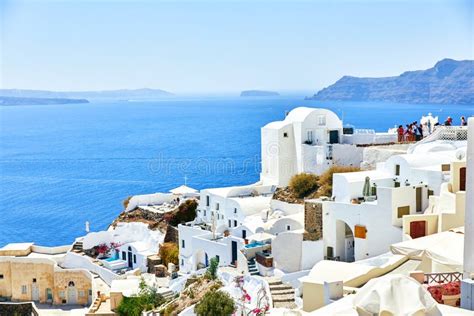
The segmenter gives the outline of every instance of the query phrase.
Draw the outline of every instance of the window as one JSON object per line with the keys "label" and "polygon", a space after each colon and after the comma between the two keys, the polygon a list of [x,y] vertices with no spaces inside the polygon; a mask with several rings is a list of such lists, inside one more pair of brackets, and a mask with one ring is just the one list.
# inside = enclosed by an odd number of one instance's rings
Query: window
{"label": "window", "polygon": [[204,216],[206,216],[206,210],[204,210]]}
{"label": "window", "polygon": [[450,171],[450,164],[443,164],[442,163],[441,168],[443,172],[447,172]]}
{"label": "window", "polygon": [[79,290],[78,292],[78,296],[80,297],[84,297],[85,296],[85,292],[83,290]]}
{"label": "window", "polygon": [[286,131],[283,135],[283,137],[288,138],[288,134]]}
{"label": "window", "polygon": [[290,231],[291,230],[291,226],[289,225],[287,225],[287,231]]}
{"label": "window", "polygon": [[206,196],[206,206],[210,206],[210,196]]}
{"label": "window", "polygon": [[37,279],[35,278],[33,278],[32,282],[35,283],[37,282]]}
{"label": "window", "polygon": [[319,126],[323,126],[326,125],[326,116],[324,115],[319,115],[318,118],[318,124]]}
{"label": "window", "polygon": [[400,165],[396,164],[398,165],[395,165],[395,175],[399,176],[400,174]]}
{"label": "window", "polygon": [[219,210],[220,207],[219,203],[216,203],[216,210]]}
{"label": "window", "polygon": [[68,284],[68,287],[74,287],[75,285],[76,284],[72,281],[71,280]]}
{"label": "window", "polygon": [[398,218],[402,218],[405,215],[409,215],[410,213],[410,206],[401,206],[403,207],[398,207],[397,212]]}
{"label": "window", "polygon": [[2,274],[0,274],[0,279],[4,279],[4,275]]}
{"label": "window", "polygon": [[185,248],[185,242],[184,238],[181,242],[182,246],[182,248]]}
{"label": "window", "polygon": [[234,214],[237,214],[237,208],[234,208]]}
{"label": "window", "polygon": [[126,252],[124,251],[122,251],[122,260],[126,260]]}
{"label": "window", "polygon": [[216,255],[217,262],[220,262],[220,258],[219,255]]}
{"label": "window", "polygon": [[228,220],[228,226],[231,227],[231,220]]}
{"label": "window", "polygon": [[184,266],[184,259],[181,259],[181,266]]}
{"label": "window", "polygon": [[133,261],[136,265],[137,259],[136,261],[136,256],[134,253],[133,257]]}
{"label": "window", "polygon": [[427,196],[428,198],[433,195],[434,195],[434,191],[430,189],[428,189],[427,192]]}
{"label": "window", "polygon": [[246,230],[242,230],[242,238],[245,239],[246,239],[247,235],[246,232],[247,234]]}
{"label": "window", "polygon": [[234,227],[237,227],[237,220],[234,220]]}
{"label": "window", "polygon": [[22,285],[21,288],[21,294],[27,294],[27,286],[26,285]]}
{"label": "window", "polygon": [[130,245],[128,248],[128,251],[132,251],[132,249]]}
{"label": "window", "polygon": [[65,291],[59,291],[59,297],[61,298],[65,298]]}

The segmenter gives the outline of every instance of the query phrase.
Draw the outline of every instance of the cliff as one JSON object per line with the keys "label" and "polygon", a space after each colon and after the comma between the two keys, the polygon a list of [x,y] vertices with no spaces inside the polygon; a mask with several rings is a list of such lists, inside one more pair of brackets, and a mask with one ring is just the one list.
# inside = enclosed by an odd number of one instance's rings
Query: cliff
{"label": "cliff", "polygon": [[386,101],[402,103],[426,103],[449,104],[474,104],[474,65],[472,60],[457,61],[450,59],[443,59],[427,70],[409,71],[405,72],[398,76],[393,77],[371,78],[364,78],[345,76],[332,85],[318,92],[313,96],[308,99],[321,100],[354,101]]}

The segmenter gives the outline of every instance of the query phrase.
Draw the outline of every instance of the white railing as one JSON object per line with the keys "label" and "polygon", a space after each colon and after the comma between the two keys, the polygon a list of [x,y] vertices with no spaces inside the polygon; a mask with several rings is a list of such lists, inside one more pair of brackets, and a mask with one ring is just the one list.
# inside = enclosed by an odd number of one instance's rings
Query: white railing
{"label": "white railing", "polygon": [[468,131],[466,126],[439,126],[435,128],[432,134],[424,138],[420,141],[410,146],[407,153],[412,153],[417,146],[423,144],[431,142],[438,140],[455,141],[460,141],[467,140],[467,131]]}

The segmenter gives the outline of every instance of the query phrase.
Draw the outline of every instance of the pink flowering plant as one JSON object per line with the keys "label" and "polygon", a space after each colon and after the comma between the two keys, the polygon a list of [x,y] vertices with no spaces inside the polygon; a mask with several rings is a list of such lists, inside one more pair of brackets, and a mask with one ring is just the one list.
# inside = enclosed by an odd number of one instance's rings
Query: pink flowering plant
{"label": "pink flowering plant", "polygon": [[107,254],[111,250],[110,246],[105,243],[101,243],[94,248],[96,248],[96,252],[101,256],[103,256]]}
{"label": "pink flowering plant", "polygon": [[257,296],[255,302],[257,306],[247,311],[246,305],[252,304],[252,298],[248,292],[244,287],[244,276],[236,276],[235,281],[236,287],[240,289],[241,295],[240,301],[241,309],[241,316],[261,316],[265,315],[268,310],[270,309],[269,304],[268,298],[264,286],[258,291]]}

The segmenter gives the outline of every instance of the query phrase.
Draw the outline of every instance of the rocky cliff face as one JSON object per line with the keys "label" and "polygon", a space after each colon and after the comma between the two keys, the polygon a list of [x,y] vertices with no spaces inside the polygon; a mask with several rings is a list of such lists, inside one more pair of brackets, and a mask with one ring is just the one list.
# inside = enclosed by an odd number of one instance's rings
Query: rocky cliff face
{"label": "rocky cliff face", "polygon": [[409,71],[395,77],[373,78],[361,78],[348,76],[344,76],[334,84],[322,90],[309,99],[322,100],[355,101],[386,101],[402,103],[426,103],[449,104],[474,104],[474,64],[472,60],[458,61],[450,59],[445,59],[440,61],[432,68],[425,70],[413,71]]}

